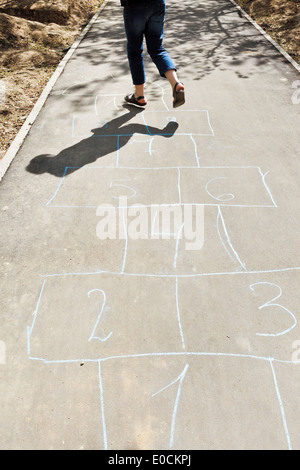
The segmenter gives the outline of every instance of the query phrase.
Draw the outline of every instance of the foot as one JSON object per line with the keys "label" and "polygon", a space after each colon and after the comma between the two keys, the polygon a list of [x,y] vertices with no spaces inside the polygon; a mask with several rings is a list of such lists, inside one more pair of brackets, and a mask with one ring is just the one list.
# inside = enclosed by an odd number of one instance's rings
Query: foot
{"label": "foot", "polygon": [[126,103],[127,103],[134,106],[142,108],[146,106],[147,102],[144,96],[140,96],[136,97],[134,93],[130,94],[128,94],[125,98]]}
{"label": "foot", "polygon": [[185,103],[185,99],[184,86],[181,82],[177,82],[174,87],[173,90],[173,107],[175,108],[180,106],[184,104]]}

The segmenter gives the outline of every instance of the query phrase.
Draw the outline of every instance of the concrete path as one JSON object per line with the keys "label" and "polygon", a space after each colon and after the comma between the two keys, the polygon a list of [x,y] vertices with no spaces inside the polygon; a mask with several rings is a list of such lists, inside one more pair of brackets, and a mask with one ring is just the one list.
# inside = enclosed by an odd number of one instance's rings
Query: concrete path
{"label": "concrete path", "polygon": [[299,73],[239,12],[229,0],[168,1],[165,44],[178,67],[180,78],[186,86],[186,105],[173,111],[170,87],[146,58],[148,108],[142,112],[123,108],[123,96],[132,89],[127,62],[122,13],[118,0],[110,0],[68,63],[0,186],[1,241],[0,406],[0,449],[186,449],[300,449],[300,323],[300,198],[299,126],[300,108],[295,97]]}

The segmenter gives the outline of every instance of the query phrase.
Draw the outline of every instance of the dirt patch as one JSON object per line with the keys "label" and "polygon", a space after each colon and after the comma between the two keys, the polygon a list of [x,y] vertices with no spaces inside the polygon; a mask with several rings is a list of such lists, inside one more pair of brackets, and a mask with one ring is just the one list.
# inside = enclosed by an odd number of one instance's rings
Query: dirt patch
{"label": "dirt patch", "polygon": [[102,4],[104,0],[8,0],[0,1],[0,160],[6,152],[60,61],[96,11]]}
{"label": "dirt patch", "polygon": [[240,5],[274,40],[298,63],[300,64],[300,4],[299,0],[236,0],[236,3]]}
{"label": "dirt patch", "polygon": [[22,2],[15,0],[5,0],[0,3],[0,11],[12,15],[44,23],[48,23],[67,24],[75,5],[75,0],[63,0],[65,1],[57,0],[48,1],[42,0],[22,0]]}

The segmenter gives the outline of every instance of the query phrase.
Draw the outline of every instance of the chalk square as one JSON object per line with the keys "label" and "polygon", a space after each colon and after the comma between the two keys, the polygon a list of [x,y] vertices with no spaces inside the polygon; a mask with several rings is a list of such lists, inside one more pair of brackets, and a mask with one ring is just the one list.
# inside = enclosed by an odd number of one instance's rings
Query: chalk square
{"label": "chalk square", "polygon": [[222,357],[217,356],[186,359],[189,366],[181,391],[181,402],[178,407],[176,423],[177,431],[174,435],[174,449],[185,448],[199,450],[271,450],[275,449],[288,450],[288,445],[270,363],[249,358],[235,357]]}
{"label": "chalk square", "polygon": [[191,136],[185,135],[179,135],[175,134],[168,138],[165,136],[140,136],[136,135],[124,146],[122,142],[126,137],[120,137],[119,165],[121,167],[151,168],[182,167],[197,167],[198,161],[197,151]]}
{"label": "chalk square", "polygon": [[[291,363],[278,362],[273,364],[274,370],[276,377],[278,389],[281,398],[284,411],[284,415],[286,430],[290,443],[290,450],[296,450],[300,448],[299,424],[300,414],[300,408],[299,404],[300,394],[300,364],[291,362]],[[298,353],[297,357],[299,362],[299,339],[295,344],[298,348]],[[295,347],[293,353],[295,353],[296,349]]]}
{"label": "chalk square", "polygon": [[[97,138],[102,139],[108,139],[120,136],[124,136],[129,138],[135,134],[142,134],[149,135],[149,131],[139,110],[135,112],[131,112],[123,108],[122,110],[110,109],[103,109],[100,114],[96,108],[94,113],[89,112],[81,113],[78,112],[73,114],[72,119],[72,135],[75,139],[79,137],[84,138],[88,137],[92,135]],[[99,145],[103,145],[103,143],[99,141]]]}
{"label": "chalk square", "polygon": [[[178,175],[177,170],[161,169],[157,170],[147,169],[103,168],[87,166],[73,173],[71,168],[66,170],[66,175],[62,178],[58,187],[48,204],[62,207],[76,207],[97,208],[100,204],[105,205],[119,207],[121,203],[121,199],[125,198],[128,206],[135,204],[146,205],[150,203],[154,204],[175,203],[179,203],[178,186]],[[161,188],[158,192],[152,192],[155,187]]]}
{"label": "chalk square", "polygon": [[[235,259],[224,249],[224,241],[218,227],[218,211],[216,207],[189,206],[178,205],[178,206],[151,207],[152,216],[148,228],[148,239],[133,239],[128,238],[125,267],[125,272],[134,273],[165,275],[190,275],[226,272],[236,272],[242,268]],[[170,220],[170,224],[164,223]],[[181,229],[184,222],[185,227]]]}
{"label": "chalk square", "polygon": [[264,180],[264,176],[258,167],[242,167],[230,168],[214,167],[216,168],[180,169],[180,182],[182,198],[183,203],[225,206],[235,206],[254,207],[258,206],[269,207],[276,207],[269,189]]}
{"label": "chalk square", "polygon": [[[235,450],[278,449],[287,450],[287,442],[271,370],[270,363],[246,358],[207,356],[169,356],[162,354],[157,357],[133,358],[103,363],[101,367],[102,401],[103,405],[102,412],[105,419],[105,431],[108,450],[121,449],[129,445],[134,448],[152,449],[193,450],[230,449]],[[116,419],[119,425],[115,428]]]}
{"label": "chalk square", "polygon": [[[300,237],[296,236],[299,230],[298,226],[299,222],[299,204],[288,202],[287,205],[284,201],[285,195],[284,191],[276,193],[276,204],[279,204],[274,211],[267,208],[237,208],[234,212],[234,218],[230,217],[229,208],[226,208],[225,219],[226,223],[229,222],[228,229],[230,235],[233,241],[235,250],[246,265],[249,271],[256,271],[283,270],[287,268],[293,268],[297,269],[300,265]],[[244,227],[241,231],[239,227]]]}
{"label": "chalk square", "polygon": [[293,344],[299,338],[300,330],[297,319],[299,300],[299,295],[296,291],[300,273],[282,272],[269,272],[253,273],[237,272],[190,277],[183,277],[178,279],[178,309],[180,313],[183,337],[188,349],[195,351],[205,351],[211,353],[219,352],[231,355],[237,355],[255,357],[262,360],[266,360],[271,357],[283,361],[291,361],[293,354]]}
{"label": "chalk square", "polygon": [[179,110],[173,109],[169,111],[144,111],[143,117],[151,135],[151,126],[157,126],[161,128],[165,128],[165,133],[168,134],[168,127],[173,123],[177,123],[178,127],[176,133],[179,135],[214,136],[214,132],[211,124],[208,110]]}
{"label": "chalk square", "polygon": [[182,349],[179,326],[176,311],[175,280],[156,277],[127,276],[107,273],[85,275],[71,275],[47,277],[42,286],[38,301],[33,324],[28,328],[28,353],[33,357],[48,361],[58,361],[65,362],[84,359],[92,360],[136,354],[152,354],[157,352]]}

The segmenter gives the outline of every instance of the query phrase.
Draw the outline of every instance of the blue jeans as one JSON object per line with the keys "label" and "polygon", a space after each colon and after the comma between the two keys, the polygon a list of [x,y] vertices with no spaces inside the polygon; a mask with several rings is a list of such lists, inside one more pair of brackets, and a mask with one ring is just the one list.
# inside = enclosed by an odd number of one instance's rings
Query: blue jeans
{"label": "blue jeans", "polygon": [[124,8],[124,18],[125,30],[127,38],[127,51],[130,69],[134,85],[142,85],[146,81],[143,57],[143,38],[145,37],[148,52],[162,77],[165,77],[165,73],[169,70],[177,70],[169,55],[163,46],[163,31],[165,18],[166,6],[162,0],[154,0],[146,5],[140,6],[132,6]]}

